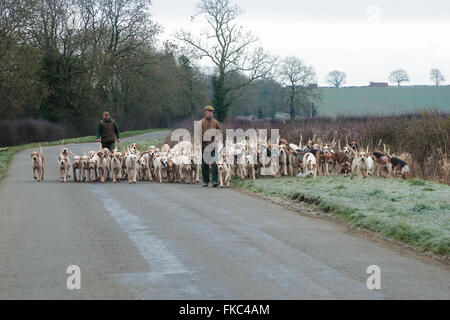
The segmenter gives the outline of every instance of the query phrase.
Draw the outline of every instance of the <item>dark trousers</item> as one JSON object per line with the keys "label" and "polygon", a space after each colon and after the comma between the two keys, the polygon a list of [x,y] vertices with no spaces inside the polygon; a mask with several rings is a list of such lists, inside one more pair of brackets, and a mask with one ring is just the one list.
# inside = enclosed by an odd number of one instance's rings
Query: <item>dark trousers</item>
{"label": "dark trousers", "polygon": [[111,152],[115,147],[115,142],[102,142],[102,148],[108,148]]}
{"label": "dark trousers", "polygon": [[[201,165],[203,183],[206,184],[208,184],[210,179],[210,165],[206,164],[202,158],[202,167]],[[213,184],[217,184],[218,182],[218,171],[216,161],[214,161],[214,162],[211,166],[211,176]],[[214,152],[212,152],[212,156],[214,157]]]}

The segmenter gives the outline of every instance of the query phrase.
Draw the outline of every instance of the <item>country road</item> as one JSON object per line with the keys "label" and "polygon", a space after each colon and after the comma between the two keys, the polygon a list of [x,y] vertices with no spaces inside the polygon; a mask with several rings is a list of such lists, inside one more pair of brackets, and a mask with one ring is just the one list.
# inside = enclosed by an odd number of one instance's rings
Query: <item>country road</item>
{"label": "country road", "polygon": [[[203,188],[199,185],[192,185],[145,182],[112,184],[59,182],[56,161],[59,146],[44,148],[47,164],[45,181],[38,183],[32,180],[30,150],[16,155],[5,178],[0,183],[0,299],[435,299],[450,299],[450,269],[441,263],[420,257],[406,250],[393,248],[384,242],[367,239],[350,231],[347,227],[320,219],[311,218],[231,189]],[[80,266],[81,274],[81,290],[70,290],[66,288],[67,268],[72,265]],[[371,264],[381,268],[381,290],[369,290],[365,284],[369,275],[366,271]],[[168,132],[154,132],[130,140],[164,136]],[[69,145],[74,153],[81,154],[82,145]],[[86,145],[88,150],[97,148],[95,144]]]}

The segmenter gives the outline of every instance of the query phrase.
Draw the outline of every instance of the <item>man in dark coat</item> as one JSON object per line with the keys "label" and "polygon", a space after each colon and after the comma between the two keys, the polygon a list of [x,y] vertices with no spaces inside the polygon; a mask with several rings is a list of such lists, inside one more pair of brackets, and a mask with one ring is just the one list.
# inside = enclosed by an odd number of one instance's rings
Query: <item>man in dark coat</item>
{"label": "man in dark coat", "polygon": [[103,119],[99,123],[96,134],[97,142],[101,142],[103,148],[107,148],[112,151],[115,147],[116,136],[117,138],[117,142],[120,142],[120,133],[116,122],[110,117],[109,112],[105,111],[103,114]]}

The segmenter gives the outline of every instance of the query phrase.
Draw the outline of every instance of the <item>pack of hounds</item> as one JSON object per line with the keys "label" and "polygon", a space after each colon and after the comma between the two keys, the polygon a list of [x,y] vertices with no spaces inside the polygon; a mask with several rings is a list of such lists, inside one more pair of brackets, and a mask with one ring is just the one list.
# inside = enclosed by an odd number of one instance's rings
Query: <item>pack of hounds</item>
{"label": "pack of hounds", "polygon": [[[275,143],[249,138],[236,142],[230,140],[224,145],[219,142],[217,148],[219,152],[216,160],[218,171],[219,187],[229,187],[232,175],[244,179],[255,179],[262,176],[271,176],[275,178],[282,176],[290,176],[315,177],[319,175],[340,175],[349,176],[352,180],[355,174],[361,180],[369,176],[389,178],[400,176],[405,179],[410,177],[410,171],[406,162],[390,154],[385,145],[380,150],[381,140],[373,151],[369,151],[369,147],[361,148],[356,141],[348,142],[341,149],[340,140],[337,145],[335,139],[330,143],[324,143],[315,136],[304,145],[302,136],[298,145],[289,142],[279,137]],[[126,179],[130,184],[139,181],[146,181],[190,183],[198,183],[201,164],[201,147],[196,149],[190,141],[180,141],[172,147],[165,143],[160,149],[152,145],[146,151],[140,151],[138,143],[132,143],[126,151],[120,152],[117,148],[111,151],[105,148],[87,152],[83,149],[83,155],[76,155],[62,143],[57,159],[60,182],[68,182],[73,174],[74,182],[97,182],[104,183],[109,180],[115,183]],[[39,151],[31,152],[33,174],[33,178],[38,181],[44,180],[45,158],[41,146]]]}

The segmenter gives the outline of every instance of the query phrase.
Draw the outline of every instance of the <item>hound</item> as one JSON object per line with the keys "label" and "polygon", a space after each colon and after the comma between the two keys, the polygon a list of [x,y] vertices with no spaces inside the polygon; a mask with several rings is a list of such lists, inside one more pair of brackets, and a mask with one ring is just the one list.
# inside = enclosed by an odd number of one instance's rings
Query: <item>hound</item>
{"label": "hound", "polygon": [[356,141],[352,141],[350,144],[350,148],[354,150],[355,151],[357,151],[358,147],[358,143]]}
{"label": "hound", "polygon": [[149,176],[148,156],[148,153],[143,153],[140,157],[138,161],[138,179],[142,181],[144,181],[147,177],[150,181]]}
{"label": "hound", "polygon": [[137,155],[133,153],[129,153],[126,158],[126,167],[128,175],[128,183],[136,183],[137,181],[138,160],[139,159]]}
{"label": "hound", "polygon": [[92,155],[93,150],[88,153],[90,154],[89,157],[90,157],[88,162],[89,168],[89,173],[88,171],[89,177],[89,181],[94,181],[98,180],[98,174],[97,169],[98,167],[99,157],[95,151]]}
{"label": "hound", "polygon": [[[64,158],[67,162],[70,168],[71,165],[69,157],[69,153],[70,154],[74,155],[73,154],[67,147],[63,147],[64,141],[65,140],[62,140],[62,144],[60,148],[60,153],[58,157]],[[70,178],[70,170],[67,174],[67,177]]]}
{"label": "hound", "polygon": [[73,155],[72,170],[73,168],[74,181],[79,182],[81,181],[82,171],[82,160],[81,156],[75,155]]}
{"label": "hound", "polygon": [[128,152],[122,152],[121,156],[120,154],[121,168],[121,179],[127,179],[128,177],[128,173],[126,165],[126,160],[129,154]]}
{"label": "hound", "polygon": [[130,146],[130,152],[135,154],[138,155],[140,154],[139,149],[139,145],[136,143],[132,143]]}
{"label": "hound", "polygon": [[189,183],[192,182],[191,179],[191,162],[189,157],[184,155],[182,155],[178,157],[178,172],[179,182]]}
{"label": "hound", "polygon": [[113,183],[120,182],[121,176],[122,166],[121,162],[121,158],[122,154],[119,152],[114,152],[111,156],[111,171],[112,175]]}
{"label": "hound", "polygon": [[303,168],[303,177],[312,176],[315,178],[317,173],[317,162],[316,158],[312,153],[308,152],[303,156],[303,162],[302,160]]}
{"label": "hound", "polygon": [[280,138],[278,136],[276,144],[272,144],[269,146],[271,155],[270,156],[270,161],[271,175],[275,178],[280,178],[281,174],[279,159],[280,153],[280,148],[279,144]]}
{"label": "hound", "polygon": [[289,157],[286,144],[280,144],[280,145],[279,163],[281,167],[281,174],[285,176],[289,175],[288,174],[287,168],[288,168]]}
{"label": "hound", "polygon": [[159,183],[162,183],[163,178],[163,174],[166,172],[167,174],[167,162],[168,160],[166,156],[160,154],[156,154],[153,160],[153,164],[155,179],[158,179]]}
{"label": "hound", "polygon": [[[68,158],[69,156],[70,150],[66,147],[63,148],[61,145],[60,152],[60,156],[61,154],[64,158]],[[63,145],[64,141],[64,139],[62,142]]]}
{"label": "hound", "polygon": [[333,154],[333,164],[332,173],[336,174],[336,167],[338,167],[337,174],[338,175],[342,173],[345,177],[346,176],[350,173],[351,168],[351,164],[350,159],[345,151],[339,150],[337,152]]}
{"label": "hound", "polygon": [[367,147],[366,150],[366,160],[367,174],[371,176],[373,176],[374,172],[374,158],[370,155],[369,151],[369,147]]}
{"label": "hound", "polygon": [[60,180],[62,182],[66,182],[69,180],[70,176],[70,163],[69,159],[60,154],[57,159],[58,161],[59,170]]}
{"label": "hound", "polygon": [[288,144],[289,151],[288,154],[288,159],[289,175],[292,176],[296,176],[299,172],[301,165],[300,156],[304,154],[304,153],[301,149],[301,147],[302,137],[298,146],[292,143]]}
{"label": "hound", "polygon": [[[61,145],[60,149],[60,153],[57,158],[59,166],[60,180],[62,182],[66,182],[69,180],[70,176],[70,165],[71,167],[69,156],[70,150],[66,147],[62,147]],[[63,139],[62,144],[65,143]]]}
{"label": "hound", "polygon": [[107,176],[107,171],[108,167],[107,158],[108,158],[103,151],[99,151],[97,154],[98,158],[97,167],[97,173],[98,179],[101,183],[105,183]]}
{"label": "hound", "polygon": [[357,173],[360,180],[361,181],[367,177],[368,175],[368,170],[367,159],[368,155],[364,150],[357,152],[353,150],[353,147],[351,151],[354,155],[354,159],[353,157],[352,164],[350,178],[353,179],[353,176],[355,172]]}
{"label": "hound", "polygon": [[380,151],[376,150],[372,152],[373,159],[375,160],[374,165],[375,163],[376,176],[380,178],[381,171],[382,169],[386,171],[387,171],[387,178],[391,178],[392,176],[392,165],[391,158],[386,154]]}
{"label": "hound", "polygon": [[323,174],[327,176],[329,175],[329,167],[330,163],[332,166],[334,163],[333,159],[333,155],[330,151],[329,149],[325,149],[323,154],[320,154],[320,157],[321,167],[323,171]]}
{"label": "hound", "polygon": [[105,181],[110,180],[111,164],[111,152],[108,148],[104,148],[100,151],[103,153],[103,157],[105,164],[106,171],[105,172]]}
{"label": "hound", "polygon": [[[81,155],[81,162],[82,180],[83,182],[87,180],[85,179],[90,176],[89,162],[89,158],[87,155],[83,155],[82,157]],[[90,181],[90,178],[89,179]]]}
{"label": "hound", "polygon": [[[45,159],[41,145],[39,145],[40,150],[39,153],[35,151],[31,153],[32,165],[33,178],[39,182],[43,180],[44,180]],[[38,176],[36,178],[36,171]]]}
{"label": "hound", "polygon": [[[246,177],[247,175],[253,180],[257,179],[256,178],[256,171],[255,166],[257,158],[257,154],[253,154],[255,155],[248,155],[245,157],[246,161],[245,172],[246,170]],[[230,169],[230,175],[231,173],[231,167]]]}
{"label": "hound", "polygon": [[81,166],[82,178],[83,182],[86,181],[86,176],[90,176],[89,161],[89,156],[87,155],[85,150],[83,146],[83,156],[81,156]]}
{"label": "hound", "polygon": [[179,181],[179,171],[178,173],[179,167],[176,162],[176,156],[170,155],[168,157],[167,166],[167,170],[168,182],[177,182],[178,179]]}
{"label": "hound", "polygon": [[153,146],[152,146],[148,149],[151,151],[148,151],[148,173],[149,181],[153,181],[154,176],[155,178],[154,167],[154,161],[153,161],[156,155],[156,149],[151,147],[155,147]]}
{"label": "hound", "polygon": [[391,162],[393,170],[393,174],[395,177],[398,170],[400,172],[403,179],[406,179],[411,177],[410,171],[408,166],[407,163],[400,159],[396,157],[391,157]]}
{"label": "hound", "polygon": [[218,173],[219,187],[223,187],[225,183],[226,187],[230,187],[231,173],[231,169],[230,164],[229,164],[225,162],[219,162],[217,163]]}
{"label": "hound", "polygon": [[[348,142],[347,142],[347,146],[348,154],[352,163],[355,156],[358,152],[358,143],[356,141],[352,141],[349,146]],[[347,141],[347,137],[346,136],[346,141]]]}
{"label": "hound", "polygon": [[194,155],[190,157],[191,167],[191,178],[193,182],[194,180],[196,184],[197,183],[199,182],[199,178],[200,165],[195,161],[195,157]]}

